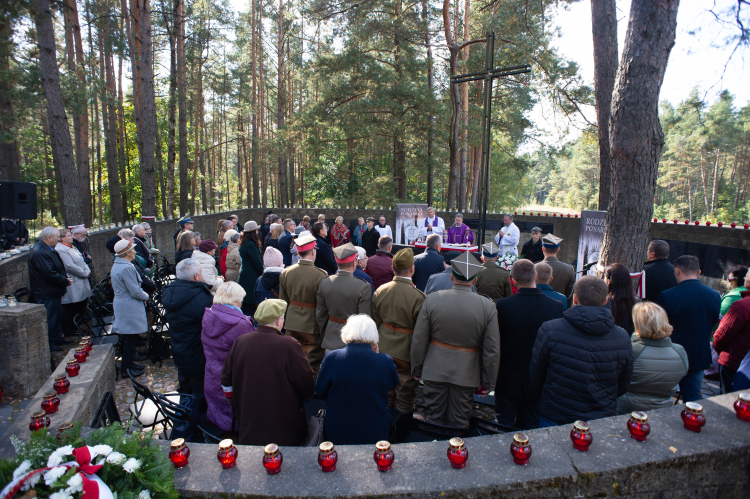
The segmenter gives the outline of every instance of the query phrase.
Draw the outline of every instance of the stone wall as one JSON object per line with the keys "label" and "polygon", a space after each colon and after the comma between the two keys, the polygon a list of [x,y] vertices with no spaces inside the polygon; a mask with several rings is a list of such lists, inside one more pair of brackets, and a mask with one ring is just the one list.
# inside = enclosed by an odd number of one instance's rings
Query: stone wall
{"label": "stone wall", "polygon": [[29,286],[28,263],[29,252],[25,251],[10,258],[4,259],[0,262],[0,294],[5,295],[13,294],[16,289]]}
{"label": "stone wall", "polygon": [[34,394],[39,389],[50,374],[51,368],[49,345],[47,334],[47,317],[44,305],[20,303],[16,307],[0,307],[0,344],[3,349],[0,365],[0,384],[3,388],[5,394],[13,398],[26,398]]}

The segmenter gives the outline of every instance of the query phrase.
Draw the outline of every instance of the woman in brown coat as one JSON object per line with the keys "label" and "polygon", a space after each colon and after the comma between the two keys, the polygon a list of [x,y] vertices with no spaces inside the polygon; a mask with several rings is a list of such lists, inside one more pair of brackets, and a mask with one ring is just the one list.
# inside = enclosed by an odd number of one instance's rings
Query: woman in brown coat
{"label": "woman in brown coat", "polygon": [[228,281],[238,282],[241,263],[241,257],[239,253],[239,245],[240,233],[236,233],[231,238],[227,247],[226,260],[226,271],[225,280]]}

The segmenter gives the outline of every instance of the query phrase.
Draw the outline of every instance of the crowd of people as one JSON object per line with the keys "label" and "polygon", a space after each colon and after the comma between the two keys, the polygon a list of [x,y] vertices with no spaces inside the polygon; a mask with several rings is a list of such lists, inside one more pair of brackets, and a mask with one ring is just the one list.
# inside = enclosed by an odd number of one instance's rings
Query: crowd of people
{"label": "crowd of people", "polygon": [[[180,392],[195,397],[197,411],[222,430],[239,432],[239,444],[303,445],[308,431],[302,404],[314,397],[326,400],[326,436],[336,444],[367,444],[382,440],[407,441],[419,384],[432,424],[468,428],[475,398],[494,392],[496,421],[508,428],[524,429],[560,425],[673,405],[678,387],[683,402],[700,400],[703,375],[717,357],[722,392],[732,391],[734,378],[750,348],[750,298],[747,267],[733,268],[728,276],[733,290],[723,296],[701,283],[699,261],[695,256],[681,256],[670,264],[668,243],[652,240],[647,252],[645,299],[636,297],[628,268],[615,262],[604,269],[602,277],[584,276],[576,280],[572,266],[557,259],[563,240],[536,227],[518,255],[520,233],[509,214],[494,241],[482,245],[479,252],[442,251],[451,237],[471,241],[459,213],[450,229],[432,211],[424,227],[426,250],[417,256],[409,246],[394,253],[392,232],[384,217],[361,219],[352,231],[339,216],[330,228],[321,214],[314,223],[306,216],[298,223],[269,212],[262,226],[251,220],[239,227],[236,215],[217,223],[216,239],[200,239],[189,216],[179,220],[181,230],[175,234],[175,280],[162,289],[161,298],[169,327]],[[75,246],[86,237],[85,229],[61,230],[44,228],[28,262],[35,299],[47,307],[51,343],[60,343],[59,329],[89,296],[87,254]],[[106,244],[113,254],[114,332],[122,336],[122,376],[138,377],[144,373],[134,354],[139,335],[149,331],[144,304],[152,293],[146,285],[156,254],[145,223],[121,231]],[[520,257],[509,268],[499,265],[499,258],[509,252]]]}

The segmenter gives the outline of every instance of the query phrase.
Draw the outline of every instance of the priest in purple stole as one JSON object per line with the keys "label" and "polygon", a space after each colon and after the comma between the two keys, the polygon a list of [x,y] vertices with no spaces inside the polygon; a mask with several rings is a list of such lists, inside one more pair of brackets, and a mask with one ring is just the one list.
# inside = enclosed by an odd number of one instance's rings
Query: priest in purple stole
{"label": "priest in purple stole", "polygon": [[463,223],[463,216],[461,213],[457,213],[455,217],[455,224],[446,230],[448,234],[446,242],[448,244],[467,244],[472,245],[474,241],[474,237],[473,233],[469,227]]}

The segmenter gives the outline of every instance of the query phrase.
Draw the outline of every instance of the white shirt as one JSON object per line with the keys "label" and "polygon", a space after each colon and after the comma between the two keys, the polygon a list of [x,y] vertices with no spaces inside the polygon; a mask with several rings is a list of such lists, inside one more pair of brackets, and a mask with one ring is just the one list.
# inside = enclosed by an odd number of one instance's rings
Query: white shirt
{"label": "white shirt", "polygon": [[499,233],[495,236],[495,243],[502,247],[502,254],[511,253],[518,255],[517,248],[520,238],[520,231],[514,223],[511,223],[510,225],[501,229],[505,235],[500,240]]}
{"label": "white shirt", "polygon": [[[432,234],[438,234],[442,236],[445,229],[445,225],[443,219],[439,217],[435,216],[434,218],[427,217],[427,218],[418,223],[419,228],[421,236],[426,237]],[[432,225],[432,230],[425,226],[425,220],[426,220],[428,224]]]}
{"label": "white shirt", "polygon": [[393,234],[391,229],[389,225],[385,225],[385,227],[381,227],[377,224],[375,224],[374,228],[378,231],[381,237],[387,235],[393,238]]}

